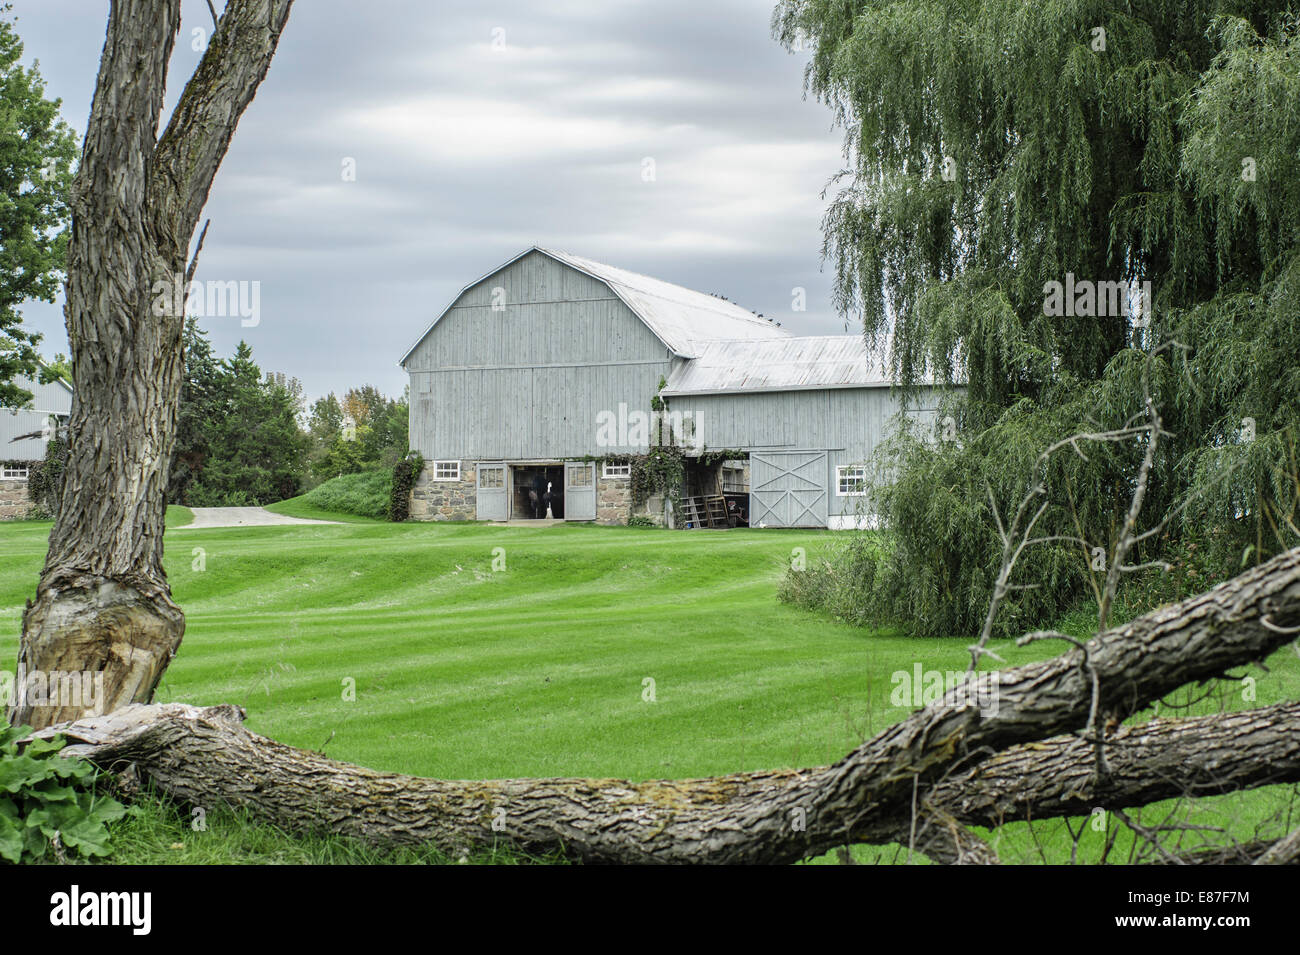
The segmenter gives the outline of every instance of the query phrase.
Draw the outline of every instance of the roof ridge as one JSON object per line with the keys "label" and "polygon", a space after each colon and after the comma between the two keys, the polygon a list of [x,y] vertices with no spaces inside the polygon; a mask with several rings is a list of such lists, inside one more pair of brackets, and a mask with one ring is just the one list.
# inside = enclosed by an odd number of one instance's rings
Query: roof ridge
{"label": "roof ridge", "polygon": [[[636,278],[644,279],[656,285],[671,287],[704,299],[712,307],[725,313],[738,312],[743,313],[735,317],[767,325],[776,325],[773,321],[757,314],[739,303],[714,293],[701,291],[678,283],[644,273],[607,263],[568,251],[537,246],[537,250],[549,255],[559,256],[587,263]],[[652,290],[640,289],[648,294],[654,294]]]}

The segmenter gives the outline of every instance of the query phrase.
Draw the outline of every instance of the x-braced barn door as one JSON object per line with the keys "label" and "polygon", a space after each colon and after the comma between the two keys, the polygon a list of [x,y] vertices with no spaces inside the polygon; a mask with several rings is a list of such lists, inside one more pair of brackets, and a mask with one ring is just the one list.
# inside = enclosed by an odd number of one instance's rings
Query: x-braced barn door
{"label": "x-braced barn door", "polygon": [[509,503],[507,483],[507,469],[504,464],[492,463],[479,463],[477,478],[477,516],[479,520],[506,521],[509,515]]}
{"label": "x-braced barn door", "polygon": [[750,510],[749,523],[751,527],[763,525],[771,527],[826,527],[828,511],[828,457],[826,451],[783,451],[779,452],[751,452]]}
{"label": "x-braced barn door", "polygon": [[588,462],[566,462],[565,467],[565,481],[564,516],[566,520],[575,521],[596,520],[596,509],[595,464]]}

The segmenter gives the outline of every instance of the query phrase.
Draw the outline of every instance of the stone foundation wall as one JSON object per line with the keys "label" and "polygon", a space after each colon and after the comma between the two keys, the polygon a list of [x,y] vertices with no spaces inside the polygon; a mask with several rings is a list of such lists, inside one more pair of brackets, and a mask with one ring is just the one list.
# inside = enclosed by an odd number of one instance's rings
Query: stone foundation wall
{"label": "stone foundation wall", "polygon": [[434,463],[428,460],[413,487],[410,514],[411,520],[428,521],[471,521],[476,519],[476,468],[473,462],[462,462],[460,479],[455,481],[433,480]]}
{"label": "stone foundation wall", "polygon": [[[420,521],[476,521],[476,462],[462,462],[460,479],[456,481],[438,481],[433,479],[433,461],[428,461],[412,488],[410,519]],[[630,477],[604,477],[598,464],[596,470],[596,522],[609,525],[626,525],[631,515],[648,516],[657,523],[664,523],[664,501],[661,495],[652,496],[650,500],[638,507],[633,507]]]}
{"label": "stone foundation wall", "polygon": [[601,477],[602,468],[597,467],[597,505],[596,518],[598,523],[625,525],[633,510],[632,504],[631,481],[630,477]]}
{"label": "stone foundation wall", "polygon": [[26,480],[0,480],[0,520],[18,520],[28,518],[33,510],[33,506],[27,495],[28,484]]}
{"label": "stone foundation wall", "polygon": [[648,517],[658,525],[672,527],[672,522],[666,511],[666,500],[663,494],[651,495],[644,504],[634,510],[635,515]]}

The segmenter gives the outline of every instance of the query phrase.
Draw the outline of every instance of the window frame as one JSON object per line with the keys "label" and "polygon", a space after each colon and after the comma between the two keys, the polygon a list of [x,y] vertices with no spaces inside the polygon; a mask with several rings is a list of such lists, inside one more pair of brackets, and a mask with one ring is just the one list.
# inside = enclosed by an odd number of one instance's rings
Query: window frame
{"label": "window frame", "polygon": [[[449,482],[462,480],[462,469],[460,460],[435,460],[433,464],[432,481]],[[454,467],[455,471],[454,475],[445,475],[440,473],[444,468]]]}
{"label": "window frame", "polygon": [[749,483],[746,479],[746,472],[743,464],[735,465],[724,463],[721,469],[720,478],[724,493],[732,493],[737,494],[748,493],[750,489]]}
{"label": "window frame", "polygon": [[[836,497],[864,497],[868,495],[865,486],[867,478],[867,469],[865,465],[836,465]],[[846,472],[858,472],[859,490],[845,490],[846,480],[850,480]]]}
{"label": "window frame", "polygon": [[[594,489],[596,484],[596,470],[593,463],[585,462],[573,462],[565,466],[564,485],[566,490],[581,490]],[[588,475],[588,480],[584,483],[579,484],[573,483],[574,476],[584,472]]]}
{"label": "window frame", "polygon": [[602,462],[602,468],[601,479],[613,479],[626,478],[630,479],[631,475],[631,462],[617,463],[606,462]]}
{"label": "window frame", "polygon": [[30,465],[19,466],[6,464],[0,466],[0,480],[17,481],[30,480]]}

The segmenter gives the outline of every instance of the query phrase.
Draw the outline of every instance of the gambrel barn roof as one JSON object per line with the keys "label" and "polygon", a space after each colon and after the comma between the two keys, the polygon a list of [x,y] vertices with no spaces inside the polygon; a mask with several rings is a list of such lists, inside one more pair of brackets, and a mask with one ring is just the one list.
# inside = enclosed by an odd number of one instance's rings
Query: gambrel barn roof
{"label": "gambrel barn roof", "polygon": [[531,253],[538,252],[604,283],[664,344],[673,354],[689,358],[699,355],[705,342],[721,339],[765,340],[789,338],[788,334],[770,321],[724,299],[561,251],[533,246],[465,287],[437,317],[405,354],[400,362],[403,366],[436,325],[465,293]]}

